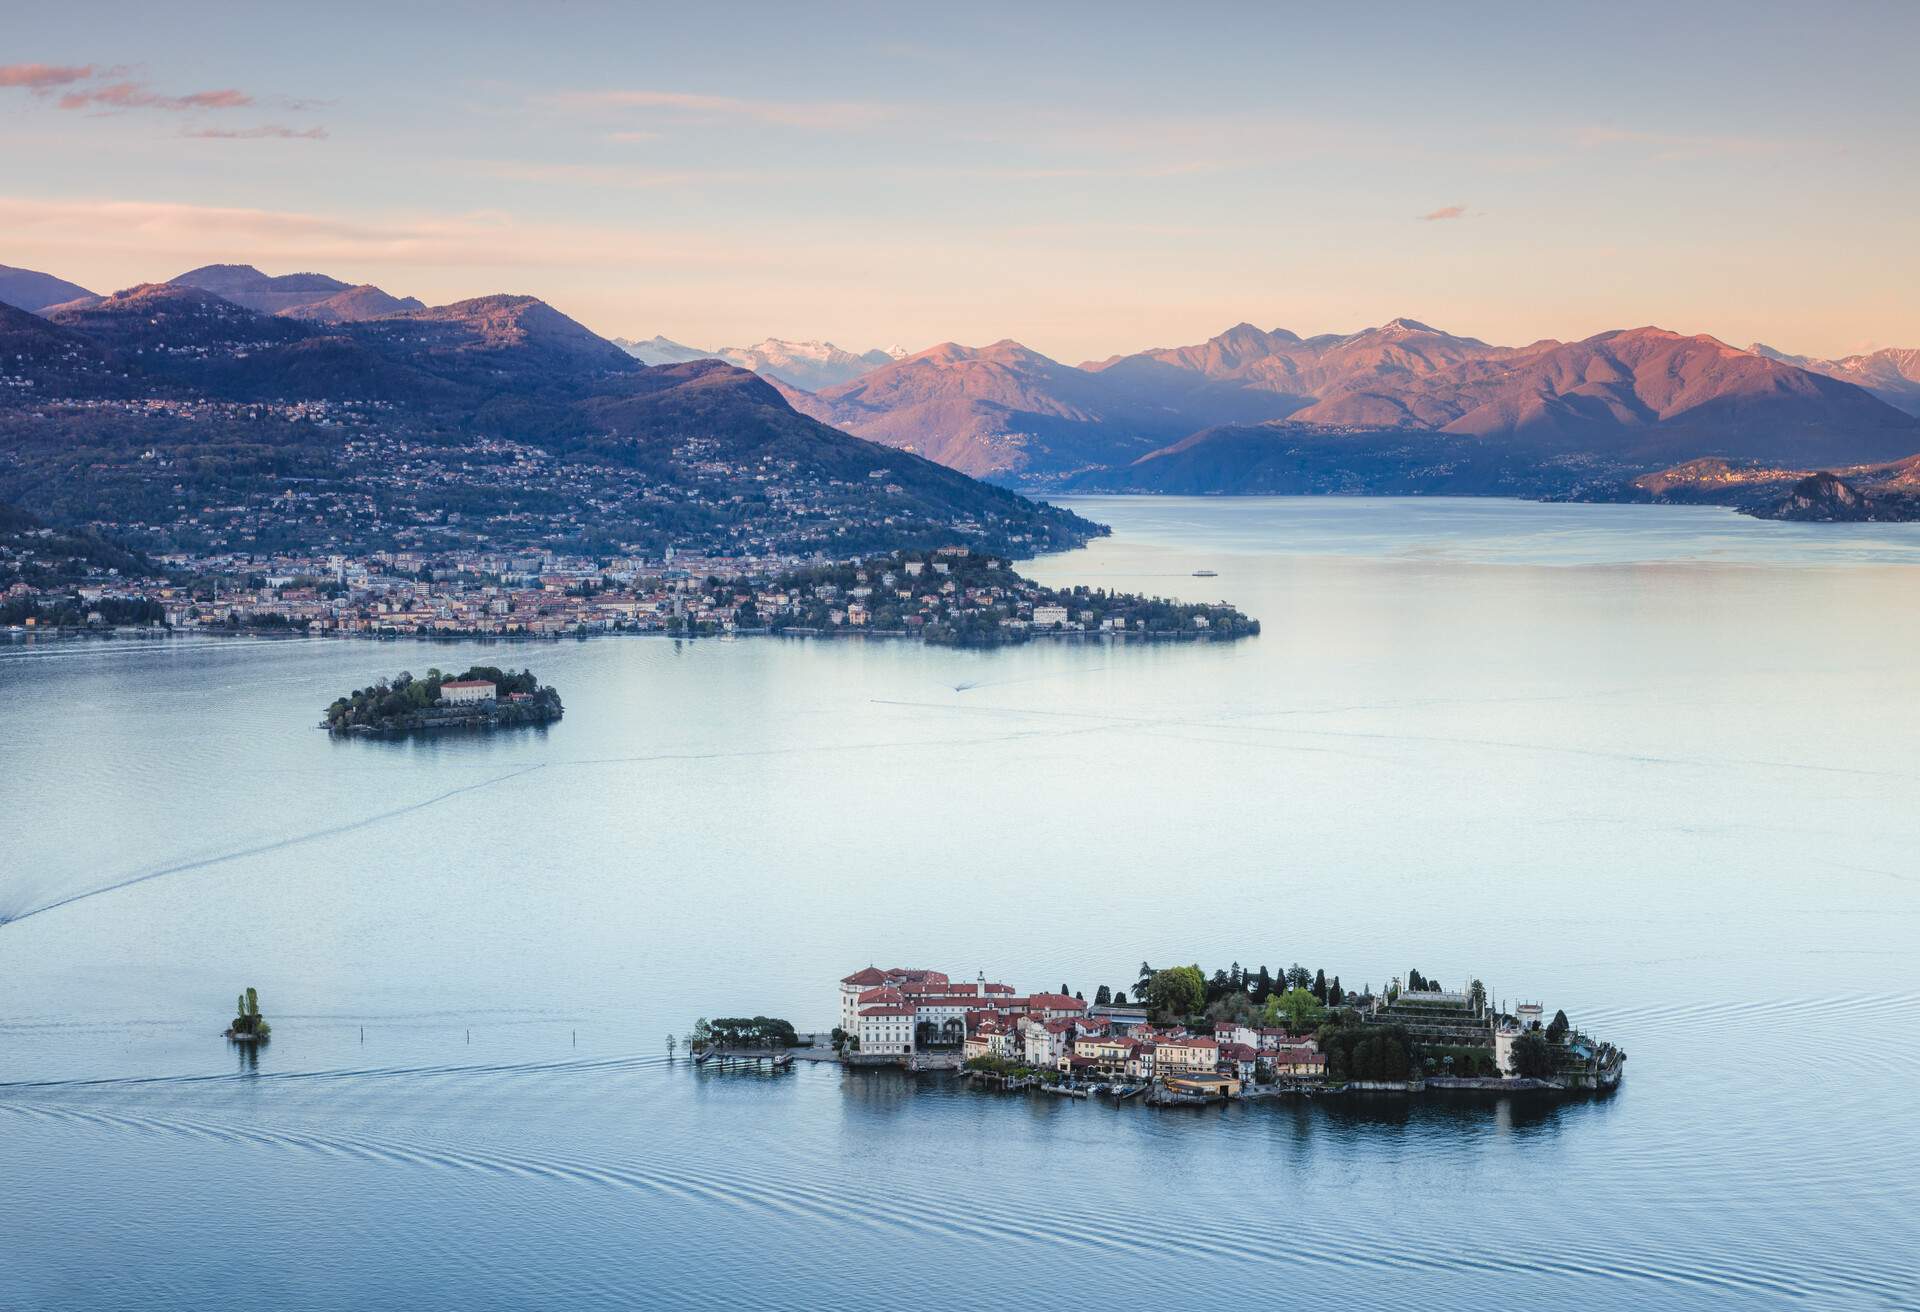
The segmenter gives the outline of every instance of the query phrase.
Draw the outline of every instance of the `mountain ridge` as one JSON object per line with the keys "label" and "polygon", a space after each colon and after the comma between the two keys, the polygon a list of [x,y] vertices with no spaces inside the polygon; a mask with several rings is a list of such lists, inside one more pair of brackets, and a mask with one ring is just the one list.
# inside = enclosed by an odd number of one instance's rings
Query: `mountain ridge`
{"label": "mountain ridge", "polygon": [[[447,447],[484,466],[502,446],[545,453],[521,460],[542,485],[534,504],[559,514],[567,503],[547,471],[578,467],[603,499],[619,497],[622,532],[643,537],[679,532],[716,540],[739,515],[791,542],[856,546],[970,540],[1003,553],[1070,545],[1100,531],[1084,520],[912,455],[839,432],[795,411],[768,380],[720,361],[696,361],[651,369],[537,297],[501,293],[364,321],[335,322],[262,313],[192,285],[149,283],[39,315],[0,306],[0,350],[15,362],[25,386],[0,389],[0,497],[71,516],[141,519],[188,512],[167,491],[187,468],[212,504],[243,503],[291,475],[318,487],[334,480],[347,442]],[[520,495],[512,481],[497,489],[483,478],[481,490],[464,494],[496,508]],[[435,495],[432,480],[373,486],[410,501]],[[631,484],[656,488],[647,496],[619,489]],[[498,519],[510,532],[518,512]]]}
{"label": "mountain ridge", "polygon": [[0,303],[34,313],[57,304],[94,296],[93,292],[79,285],[43,272],[0,264]]}
{"label": "mountain ridge", "polygon": [[427,308],[414,297],[396,297],[371,284],[351,284],[324,274],[308,272],[269,276],[253,266],[242,264],[212,264],[198,267],[169,279],[170,283],[211,292],[231,302],[270,315],[323,320],[329,322],[352,322]]}

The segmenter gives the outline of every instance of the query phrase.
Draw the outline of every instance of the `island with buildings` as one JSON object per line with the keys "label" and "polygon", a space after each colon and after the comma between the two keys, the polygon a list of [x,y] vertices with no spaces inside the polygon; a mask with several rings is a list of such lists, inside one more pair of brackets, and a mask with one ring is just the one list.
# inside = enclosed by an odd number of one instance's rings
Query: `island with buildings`
{"label": "island with buildings", "polygon": [[507,671],[491,666],[474,666],[458,676],[448,676],[435,668],[418,680],[405,670],[390,680],[384,679],[335,700],[327,709],[322,726],[334,734],[390,736],[451,729],[488,729],[550,723],[560,718],[564,710],[557,689],[540,683],[530,670]]}
{"label": "island with buildings", "polygon": [[1079,1096],[1101,1093],[1163,1105],[1275,1096],[1375,1092],[1410,1094],[1453,1090],[1588,1095],[1614,1090],[1622,1078],[1626,1053],[1574,1028],[1562,1011],[1545,1020],[1540,1002],[1496,1006],[1479,980],[1453,991],[1413,970],[1381,989],[1347,990],[1323,971],[1234,968],[1207,976],[1193,965],[1154,970],[1143,963],[1133,998],[1102,985],[1091,1004],[1077,991],[1024,992],[984,977],[962,983],[937,970],[867,967],[839,981],[834,1041],[847,1066],[959,1071],[979,1083],[1004,1090],[1036,1089]]}

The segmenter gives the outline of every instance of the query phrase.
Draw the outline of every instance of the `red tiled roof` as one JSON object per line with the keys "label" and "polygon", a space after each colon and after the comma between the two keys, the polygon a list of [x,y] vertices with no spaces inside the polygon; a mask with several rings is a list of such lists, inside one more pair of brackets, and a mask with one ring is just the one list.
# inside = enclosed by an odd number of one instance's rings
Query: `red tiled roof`
{"label": "red tiled roof", "polygon": [[1084,1010],[1087,1005],[1084,1001],[1065,994],[1053,993],[1033,993],[1026,998],[1026,1004],[1030,1010]]}
{"label": "red tiled roof", "polygon": [[1179,1047],[1193,1049],[1218,1049],[1219,1045],[1214,1039],[1210,1038],[1191,1037],[1189,1038],[1165,1038],[1160,1041],[1160,1046]]}
{"label": "red tiled roof", "polygon": [[858,1014],[863,1017],[879,1017],[883,1016],[910,1017],[914,1014],[914,1010],[910,1007],[887,1005],[882,1005],[862,1009]]}
{"label": "red tiled roof", "polygon": [[885,975],[873,966],[862,970],[843,978],[841,983],[867,986],[885,983]]}

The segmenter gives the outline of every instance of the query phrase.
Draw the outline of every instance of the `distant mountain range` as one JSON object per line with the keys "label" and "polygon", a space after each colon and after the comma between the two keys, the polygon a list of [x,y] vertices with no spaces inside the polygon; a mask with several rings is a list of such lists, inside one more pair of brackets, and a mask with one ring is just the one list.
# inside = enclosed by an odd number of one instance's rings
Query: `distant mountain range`
{"label": "distant mountain range", "polygon": [[707,352],[658,335],[643,342],[615,337],[614,343],[647,365],[678,363],[699,359],[719,359],[809,393],[840,384],[905,356],[901,347],[878,349],[856,354],[825,341],[791,341],[769,337],[752,347],[725,347]]}
{"label": "distant mountain range", "polygon": [[[1828,464],[1890,459],[1920,450],[1920,420],[1842,377],[1702,337],[1647,327],[1512,348],[1452,335],[1414,320],[1400,319],[1359,333],[1308,337],[1241,324],[1204,343],[1067,366],[1009,340],[979,350],[946,343],[793,403],[844,430],[919,452],[979,476],[1028,485],[1100,490],[1259,491],[1362,490],[1384,475],[1379,456],[1390,450],[1393,486],[1408,478],[1465,491],[1511,489],[1538,469],[1536,492],[1567,491],[1583,461],[1588,475],[1613,480],[1697,456]],[[1356,465],[1342,469],[1342,451],[1355,453]]]}

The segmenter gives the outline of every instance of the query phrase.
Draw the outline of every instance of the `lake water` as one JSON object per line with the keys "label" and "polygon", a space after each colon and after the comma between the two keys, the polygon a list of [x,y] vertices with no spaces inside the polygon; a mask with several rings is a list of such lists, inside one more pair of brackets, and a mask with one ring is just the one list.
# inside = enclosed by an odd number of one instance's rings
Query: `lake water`
{"label": "lake water", "polygon": [[[537,646],[233,640],[0,647],[0,1126],[0,1307],[1063,1306],[1220,1301],[1372,1307],[1920,1307],[1911,1241],[1920,1217],[1920,924],[1920,532],[1913,526],[1785,526],[1708,511],[1476,501],[1087,499],[1115,537],[1031,567],[1043,578],[1241,604],[1266,630],[1239,646],[1042,645],[981,654],[887,642],[602,640]],[[698,1015],[765,1013],[830,1026],[838,976],[874,961],[1005,978],[1023,988],[1130,986],[1141,962],[1322,967],[1354,987],[1417,968],[1452,985],[1476,974],[1506,1001],[1537,996],[1630,1053],[1624,1088],[1600,1102],[1262,1104],[1192,1113],[970,1094],[949,1081],[804,1068],[776,1077],[694,1071],[665,1053]],[[564,693],[567,717],[548,731],[401,744],[333,741],[311,727],[334,694],[398,671],[476,659],[531,666]],[[253,1059],[218,1038],[238,989],[257,985],[276,1037]]]}

